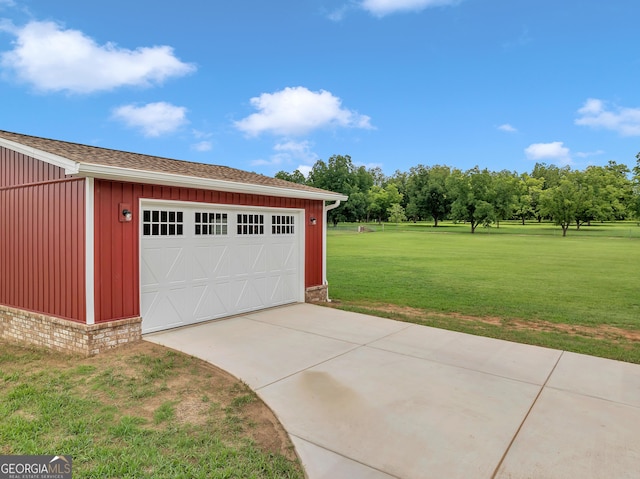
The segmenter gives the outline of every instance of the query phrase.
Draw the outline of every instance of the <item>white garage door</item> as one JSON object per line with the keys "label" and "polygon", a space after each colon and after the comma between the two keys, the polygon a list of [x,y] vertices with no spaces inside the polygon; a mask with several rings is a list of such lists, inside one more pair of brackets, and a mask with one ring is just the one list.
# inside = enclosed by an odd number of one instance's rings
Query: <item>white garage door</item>
{"label": "white garage door", "polygon": [[303,265],[303,212],[299,210],[242,208],[188,203],[162,204],[147,202],[141,206],[141,300],[142,332],[146,333],[304,300]]}

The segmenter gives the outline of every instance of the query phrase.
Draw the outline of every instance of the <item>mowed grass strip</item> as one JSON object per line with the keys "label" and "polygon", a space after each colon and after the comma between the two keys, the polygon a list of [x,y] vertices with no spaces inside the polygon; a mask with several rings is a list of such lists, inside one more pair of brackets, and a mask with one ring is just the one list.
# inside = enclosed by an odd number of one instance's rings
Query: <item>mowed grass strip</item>
{"label": "mowed grass strip", "polygon": [[0,455],[26,454],[69,455],[73,456],[73,478],[303,478],[304,474],[286,434],[270,411],[249,388],[222,371],[194,358],[145,342],[90,358],[77,358],[45,350],[24,348],[0,340]]}
{"label": "mowed grass strip", "polygon": [[471,234],[458,225],[447,228],[403,228],[398,231],[388,225],[374,233],[350,234],[328,231],[328,275],[331,296],[344,307],[442,327],[640,363],[640,240],[634,237],[593,235],[560,237],[534,234],[506,234],[507,228],[501,227],[503,234]]}

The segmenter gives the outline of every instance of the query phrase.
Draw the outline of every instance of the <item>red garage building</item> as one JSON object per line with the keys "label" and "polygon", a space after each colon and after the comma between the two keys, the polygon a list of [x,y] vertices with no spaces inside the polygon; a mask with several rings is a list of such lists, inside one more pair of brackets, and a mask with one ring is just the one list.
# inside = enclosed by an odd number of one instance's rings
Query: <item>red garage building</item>
{"label": "red garage building", "polygon": [[141,334],[294,302],[326,300],[326,212],[348,198],[343,195],[227,167],[174,160],[0,131],[0,336],[82,354],[94,354],[117,345],[139,339]]}

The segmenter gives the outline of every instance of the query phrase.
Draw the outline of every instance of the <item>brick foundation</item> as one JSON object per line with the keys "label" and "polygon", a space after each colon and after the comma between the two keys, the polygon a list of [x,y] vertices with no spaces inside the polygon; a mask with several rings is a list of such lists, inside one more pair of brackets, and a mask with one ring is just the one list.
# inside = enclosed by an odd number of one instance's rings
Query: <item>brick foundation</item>
{"label": "brick foundation", "polygon": [[328,285],[322,285],[318,286],[311,287],[306,289],[305,298],[305,302],[310,303],[324,302],[328,302]]}
{"label": "brick foundation", "polygon": [[131,318],[92,325],[88,325],[46,315],[0,305],[0,337],[18,343],[26,343],[64,352],[91,356],[116,347],[141,340],[141,318]]}

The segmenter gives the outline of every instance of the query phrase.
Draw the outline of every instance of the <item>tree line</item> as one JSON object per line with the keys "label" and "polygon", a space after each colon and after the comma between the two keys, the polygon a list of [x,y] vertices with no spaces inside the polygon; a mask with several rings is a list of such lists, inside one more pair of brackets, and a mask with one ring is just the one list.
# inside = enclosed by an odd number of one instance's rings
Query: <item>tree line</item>
{"label": "tree line", "polygon": [[348,155],[335,155],[326,160],[317,160],[307,178],[298,169],[291,173],[282,170],[276,174],[278,178],[349,195],[349,200],[338,208],[329,211],[329,220],[336,226],[339,222],[388,221],[392,222],[432,220],[436,228],[442,219],[469,223],[473,234],[479,225],[499,225],[501,220],[519,219],[524,225],[526,220],[550,220],[561,227],[565,237],[570,225],[580,226],[595,221],[611,221],[640,218],[640,153],[637,154],[635,167],[631,170],[625,165],[610,161],[604,166],[590,166],[583,170],[573,170],[568,166],[562,167],[537,162],[531,172],[520,174],[506,170],[495,172],[475,167],[465,171],[444,165],[418,165],[405,172],[397,171],[391,176],[384,175],[381,169],[355,166]]}

